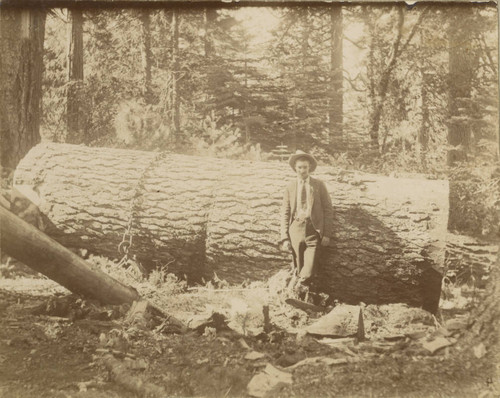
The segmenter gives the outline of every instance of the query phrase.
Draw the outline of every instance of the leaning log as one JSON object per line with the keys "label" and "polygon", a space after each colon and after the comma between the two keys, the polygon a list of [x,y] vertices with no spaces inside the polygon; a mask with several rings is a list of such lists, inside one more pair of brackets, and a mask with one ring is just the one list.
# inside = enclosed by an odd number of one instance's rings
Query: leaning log
{"label": "leaning log", "polygon": [[85,261],[31,225],[21,219],[0,205],[0,229],[2,250],[7,254],[21,261],[35,270],[45,275],[73,292],[88,298],[93,298],[104,304],[116,304],[131,303],[139,298],[137,291],[115,280],[101,271],[92,269]]}
{"label": "leaning log", "polygon": [[[289,254],[280,252],[276,244],[279,237],[279,210],[284,184],[294,175],[285,163],[239,161],[116,149],[92,148],[63,144],[43,143],[33,149],[19,164],[14,177],[14,193],[17,199],[15,209],[67,248],[84,248],[113,259],[128,223],[132,219],[133,245],[131,252],[148,268],[168,264],[169,271],[197,280],[215,274],[231,282],[240,282],[246,279],[264,279],[291,263]],[[347,303],[376,303],[405,302],[415,306],[436,307],[439,298],[440,278],[436,271],[443,263],[448,210],[448,185],[446,181],[394,178],[344,171],[329,167],[319,167],[314,175],[326,182],[334,207],[334,238],[322,257],[321,278],[324,290]]]}

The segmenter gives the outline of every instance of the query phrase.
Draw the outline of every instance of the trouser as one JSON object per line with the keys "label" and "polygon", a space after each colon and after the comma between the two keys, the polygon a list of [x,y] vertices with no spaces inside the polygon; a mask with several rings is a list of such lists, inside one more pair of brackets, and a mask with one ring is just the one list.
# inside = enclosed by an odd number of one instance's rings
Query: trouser
{"label": "trouser", "polygon": [[300,281],[307,284],[315,275],[319,255],[320,245],[320,235],[314,228],[311,221],[308,217],[306,220],[295,219],[290,226],[289,230],[289,234],[292,248],[292,252],[295,269]]}

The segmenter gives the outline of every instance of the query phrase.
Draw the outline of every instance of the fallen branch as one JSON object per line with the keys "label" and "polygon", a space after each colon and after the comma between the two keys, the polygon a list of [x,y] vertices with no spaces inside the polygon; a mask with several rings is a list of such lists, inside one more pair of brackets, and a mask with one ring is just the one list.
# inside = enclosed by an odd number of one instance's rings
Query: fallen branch
{"label": "fallen branch", "polygon": [[114,304],[131,303],[139,299],[139,293],[133,288],[125,285],[99,270],[91,269],[88,263],[36,228],[21,219],[0,205],[1,248],[4,252],[60,284],[76,294],[95,299],[104,304]]}
{"label": "fallen branch", "polygon": [[162,398],[167,396],[165,389],[152,383],[146,382],[140,377],[132,375],[127,366],[126,362],[123,362],[116,359],[111,355],[106,355],[103,359],[103,363],[109,372],[112,380],[126,389],[142,397],[156,398],[154,397]]}

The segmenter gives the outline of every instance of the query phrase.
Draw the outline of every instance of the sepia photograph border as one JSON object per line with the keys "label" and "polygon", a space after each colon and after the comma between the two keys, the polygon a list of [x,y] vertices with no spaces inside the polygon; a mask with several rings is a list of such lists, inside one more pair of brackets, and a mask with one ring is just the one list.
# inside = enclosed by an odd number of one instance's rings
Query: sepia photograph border
{"label": "sepia photograph border", "polygon": [[[43,8],[49,9],[66,7],[77,8],[103,8],[107,9],[114,8],[195,8],[202,7],[225,8],[229,9],[243,7],[278,7],[313,6],[327,6],[331,4],[339,4],[351,6],[360,5],[367,5],[378,6],[400,4],[405,4],[409,9],[419,5],[434,4],[455,6],[460,5],[466,6],[471,5],[488,5],[497,9],[497,24],[498,48],[500,49],[500,13],[499,6],[497,1],[480,0],[441,0],[423,1],[379,0],[358,0],[354,1],[336,0],[323,1],[311,0],[298,0],[294,1],[286,0],[243,0],[239,1],[231,0],[191,0],[187,1],[181,0],[101,0],[0,0],[0,7]],[[497,131],[497,139],[500,148],[500,132]],[[500,50],[498,54],[497,62],[500,66]],[[500,89],[500,72],[497,83]],[[500,100],[500,90],[498,90],[498,96]],[[500,116],[500,106],[498,112]],[[498,128],[500,131],[500,124]]]}

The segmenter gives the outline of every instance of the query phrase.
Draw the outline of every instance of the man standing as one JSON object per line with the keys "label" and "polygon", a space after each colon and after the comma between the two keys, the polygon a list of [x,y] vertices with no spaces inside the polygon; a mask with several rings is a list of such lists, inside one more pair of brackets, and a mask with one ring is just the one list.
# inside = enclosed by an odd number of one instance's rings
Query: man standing
{"label": "man standing", "polygon": [[297,174],[297,178],[289,182],[285,187],[281,211],[280,243],[282,250],[291,250],[295,272],[298,277],[298,286],[309,286],[315,274],[320,248],[329,244],[332,233],[332,220],[333,210],[330,196],[324,183],[317,179],[310,177],[310,173],[315,170],[317,163],[313,156],[302,151],[298,151],[289,158],[289,164]]}

